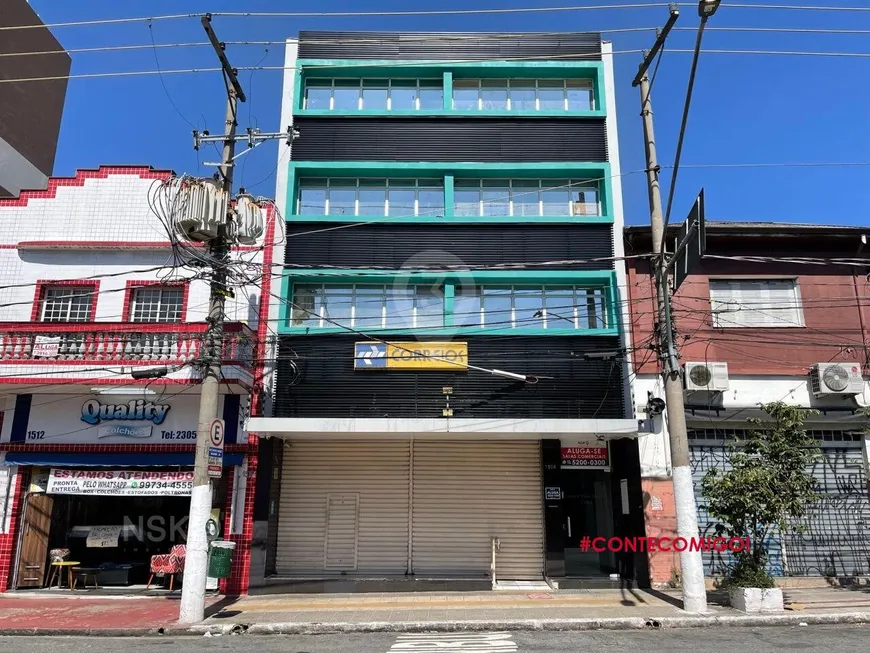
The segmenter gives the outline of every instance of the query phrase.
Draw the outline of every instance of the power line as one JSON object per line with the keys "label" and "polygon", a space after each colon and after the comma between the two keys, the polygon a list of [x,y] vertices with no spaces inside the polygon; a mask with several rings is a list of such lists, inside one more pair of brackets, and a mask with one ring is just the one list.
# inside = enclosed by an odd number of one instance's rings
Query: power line
{"label": "power line", "polygon": [[[221,72],[221,67],[128,71],[116,71],[36,77],[28,77],[0,79],[0,83],[16,83],[46,81],[163,75],[194,74]],[[842,52],[779,50],[740,50],[704,49],[703,54],[741,55],[752,56],[762,55],[767,56],[785,56],[851,58],[869,58],[870,53],[854,52]],[[573,60],[596,59],[601,53],[585,55],[549,55],[499,58],[490,61]],[[241,66],[236,69],[242,71],[280,71],[301,69],[301,66]],[[414,63],[421,67],[430,66],[434,67],[462,63],[479,63],[486,60],[420,61]],[[342,65],[338,64],[324,64],[315,66],[305,66],[307,70],[348,69],[355,67],[364,67],[369,64]],[[638,48],[611,52],[607,55],[638,54],[644,52]],[[694,54],[692,49],[669,49],[669,53]],[[378,64],[382,68],[408,65],[404,62]]]}

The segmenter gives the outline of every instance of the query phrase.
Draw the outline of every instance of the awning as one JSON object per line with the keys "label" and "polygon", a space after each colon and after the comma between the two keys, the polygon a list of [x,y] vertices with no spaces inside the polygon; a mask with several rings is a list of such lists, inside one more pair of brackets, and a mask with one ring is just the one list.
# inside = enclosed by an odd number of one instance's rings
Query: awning
{"label": "awning", "polygon": [[247,430],[262,436],[290,439],[383,439],[387,438],[425,440],[529,440],[554,439],[602,440],[624,438],[636,438],[638,434],[638,421],[633,419],[599,419],[455,418],[448,419],[424,418],[259,418],[248,419]]}
{"label": "awning", "polygon": [[[751,425],[749,418],[755,418],[770,422],[770,416],[758,407],[708,408],[696,408],[686,407],[686,424],[691,428],[708,428],[714,425],[721,426],[725,423],[737,425]],[[867,417],[849,410],[827,410],[816,414],[807,414],[805,420],[805,426],[810,429],[823,430],[858,430],[866,428],[870,423]]]}
{"label": "awning", "polygon": [[[65,467],[93,466],[110,467],[186,466],[191,468],[194,464],[194,453],[55,453],[33,452],[7,452],[3,461],[3,466],[20,465]],[[224,466],[242,465],[243,460],[243,453],[225,453],[223,459]]]}

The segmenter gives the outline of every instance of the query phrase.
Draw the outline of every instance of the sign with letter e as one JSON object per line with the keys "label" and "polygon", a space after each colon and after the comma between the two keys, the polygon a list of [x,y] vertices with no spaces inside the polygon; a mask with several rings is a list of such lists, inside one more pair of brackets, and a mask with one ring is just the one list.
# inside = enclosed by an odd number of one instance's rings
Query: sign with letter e
{"label": "sign with letter e", "polygon": [[211,424],[209,430],[208,465],[208,476],[211,478],[221,478],[223,471],[223,455],[225,428],[224,420],[220,419],[214,419]]}

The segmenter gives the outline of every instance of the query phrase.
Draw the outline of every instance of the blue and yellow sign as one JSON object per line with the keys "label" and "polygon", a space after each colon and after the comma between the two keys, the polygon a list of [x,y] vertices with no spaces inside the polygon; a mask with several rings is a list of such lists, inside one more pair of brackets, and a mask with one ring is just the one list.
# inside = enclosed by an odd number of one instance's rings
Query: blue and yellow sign
{"label": "blue and yellow sign", "polygon": [[466,342],[356,342],[355,346],[354,359],[354,369],[359,370],[466,371],[468,364],[468,346]]}

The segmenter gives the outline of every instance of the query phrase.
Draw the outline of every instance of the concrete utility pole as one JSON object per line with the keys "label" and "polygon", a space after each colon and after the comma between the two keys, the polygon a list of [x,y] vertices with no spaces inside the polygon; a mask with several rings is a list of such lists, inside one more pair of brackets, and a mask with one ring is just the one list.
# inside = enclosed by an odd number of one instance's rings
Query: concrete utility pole
{"label": "concrete utility pole", "polygon": [[[204,619],[204,612],[208,557],[208,544],[206,528],[212,510],[212,482],[208,472],[209,431],[212,421],[218,417],[218,408],[225,315],[225,299],[229,293],[226,285],[229,256],[228,229],[231,218],[229,203],[226,221],[217,238],[209,242],[210,253],[216,262],[212,270],[209,311],[203,351],[202,383],[196,445],[194,476],[189,515],[184,580],[180,605],[179,622],[183,624],[197,623]],[[211,26],[211,15],[206,15],[200,20],[221,62],[228,93],[224,142],[220,172],[224,189],[231,197],[233,181],[233,162],[236,138],[237,116],[237,102],[246,100],[235,70],[230,64],[224,52],[225,45],[218,40]]]}
{"label": "concrete utility pole", "polygon": [[[659,31],[654,46],[646,55],[633,82],[633,86],[640,86],[650,208],[652,247],[658,314],[657,336],[660,354],[664,365],[664,379],[672,468],[673,489],[676,508],[677,535],[688,540],[699,537],[696,507],[690,463],[685,415],[683,380],[673,339],[668,278],[669,265],[663,252],[664,234],[664,221],[659,177],[660,167],[657,158],[651,99],[651,83],[646,73],[652,61],[661,49],[668,34],[679,17],[679,10],[672,4],[670,18],[663,29]],[[688,612],[698,613],[707,611],[702,554],[687,547],[680,555],[683,607]]]}

